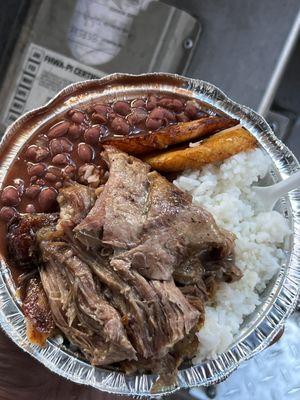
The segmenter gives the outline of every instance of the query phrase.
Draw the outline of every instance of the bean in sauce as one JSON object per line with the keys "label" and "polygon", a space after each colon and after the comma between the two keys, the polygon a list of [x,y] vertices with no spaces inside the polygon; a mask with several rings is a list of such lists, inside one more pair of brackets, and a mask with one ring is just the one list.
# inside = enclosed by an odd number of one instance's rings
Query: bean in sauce
{"label": "bean in sauce", "polygon": [[49,182],[55,182],[59,181],[59,177],[53,173],[49,172],[45,175],[45,179]]}
{"label": "bean in sauce", "polygon": [[3,205],[10,206],[18,206],[20,202],[20,196],[17,189],[13,186],[6,186],[2,192],[1,197],[1,202]]}
{"label": "bean in sauce", "polygon": [[62,153],[55,155],[52,159],[52,163],[58,165],[65,165],[69,164],[70,160],[69,155]]}
{"label": "bean in sauce", "polygon": [[63,177],[66,179],[74,179],[74,178],[76,174],[76,167],[74,165],[70,165],[66,167],[65,167],[62,172]]}
{"label": "bean in sauce", "polygon": [[134,109],[133,109],[131,113],[127,116],[127,120],[131,126],[137,126],[139,127],[146,119],[148,115],[147,111],[144,108],[138,107]]}
{"label": "bean in sauce", "polygon": [[72,151],[73,147],[72,142],[66,138],[56,138],[51,140],[49,145],[52,156],[62,153],[69,153]]}
{"label": "bean in sauce", "polygon": [[30,177],[35,176],[40,177],[44,175],[46,170],[46,165],[41,163],[37,163],[39,164],[29,164],[28,167],[28,174]]}
{"label": "bean in sauce", "polygon": [[79,109],[78,107],[70,110],[49,125],[41,129],[31,138],[18,155],[8,172],[0,197],[0,219],[7,223],[17,216],[19,212],[52,212],[57,210],[57,197],[58,191],[68,180],[77,181],[82,184],[96,188],[107,179],[107,167],[100,154],[102,150],[101,141],[108,136],[116,137],[146,133],[177,122],[183,122],[209,115],[202,110],[199,102],[176,95],[159,95],[152,93],[142,98],[118,99],[113,102],[93,102]]}
{"label": "bean in sauce", "polygon": [[84,128],[81,126],[77,124],[73,123],[74,124],[71,124],[68,130],[68,135],[67,135],[70,139],[71,140],[75,140],[81,137],[82,133],[84,132]]}
{"label": "bean in sauce", "polygon": [[50,152],[48,148],[43,146],[31,145],[33,146],[29,146],[25,154],[25,157],[29,160],[35,162],[39,162],[45,159],[49,156]]}
{"label": "bean in sauce", "polygon": [[57,197],[57,191],[52,187],[47,187],[42,189],[38,197],[38,201],[41,211],[45,212],[49,212],[53,211],[56,207],[57,203],[56,201]]}
{"label": "bean in sauce", "polygon": [[40,193],[41,189],[41,187],[39,185],[35,184],[34,185],[30,185],[25,191],[25,197],[26,195],[29,199],[33,199],[36,198],[39,193]]}
{"label": "bean in sauce", "polygon": [[70,122],[64,121],[60,121],[62,122],[59,122],[50,128],[47,136],[51,139],[53,138],[57,138],[63,136],[67,133],[70,126]]}
{"label": "bean in sauce", "polygon": [[75,110],[71,110],[71,112],[69,112],[71,119],[74,123],[78,123],[79,124],[83,122],[85,118],[85,114],[81,111]]}
{"label": "bean in sauce", "polygon": [[127,102],[123,101],[118,101],[114,103],[113,110],[118,114],[124,116],[128,115],[131,111],[130,105]]}
{"label": "bean in sauce", "polygon": [[78,156],[80,160],[87,163],[92,161],[94,157],[94,151],[92,147],[88,144],[84,143],[80,143],[78,146]]}
{"label": "bean in sauce", "polygon": [[89,144],[92,145],[97,145],[99,141],[101,133],[104,134],[104,128],[99,125],[95,126],[93,126],[87,129],[86,130],[84,134],[84,141]]}
{"label": "bean in sauce", "polygon": [[125,135],[129,134],[130,128],[130,127],[128,123],[124,118],[120,117],[116,117],[112,120],[111,124],[111,128],[113,132],[121,135]]}
{"label": "bean in sauce", "polygon": [[5,206],[1,208],[0,213],[0,219],[6,222],[11,222],[18,214],[15,208],[11,207],[10,207]]}

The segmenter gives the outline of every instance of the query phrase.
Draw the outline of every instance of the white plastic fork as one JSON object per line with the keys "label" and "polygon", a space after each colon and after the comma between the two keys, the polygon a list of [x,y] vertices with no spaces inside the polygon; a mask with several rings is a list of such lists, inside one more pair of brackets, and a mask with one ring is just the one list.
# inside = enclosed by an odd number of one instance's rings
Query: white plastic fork
{"label": "white plastic fork", "polygon": [[290,191],[295,189],[300,188],[300,170],[286,179],[272,185],[263,187],[253,186],[252,189],[256,195],[256,199],[261,202],[265,210],[272,210],[275,204],[279,199]]}

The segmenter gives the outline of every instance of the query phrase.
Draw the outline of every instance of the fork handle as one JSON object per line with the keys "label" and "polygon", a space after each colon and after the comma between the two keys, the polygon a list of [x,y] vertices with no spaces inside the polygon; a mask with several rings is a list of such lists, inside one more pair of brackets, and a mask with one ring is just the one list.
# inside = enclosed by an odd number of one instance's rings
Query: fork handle
{"label": "fork handle", "polygon": [[294,189],[300,188],[300,171],[297,171],[297,172],[290,176],[286,179],[279,182],[273,185],[272,186],[273,194],[278,198],[282,196],[290,191]]}

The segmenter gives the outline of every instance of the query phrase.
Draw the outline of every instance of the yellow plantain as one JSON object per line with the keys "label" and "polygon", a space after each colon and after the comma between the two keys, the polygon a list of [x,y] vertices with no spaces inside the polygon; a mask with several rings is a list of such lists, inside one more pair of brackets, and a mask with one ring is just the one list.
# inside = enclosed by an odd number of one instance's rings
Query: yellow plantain
{"label": "yellow plantain", "polygon": [[204,117],[200,119],[171,125],[156,131],[136,135],[113,138],[108,138],[103,140],[103,144],[107,144],[112,145],[123,151],[134,155],[151,153],[156,150],[164,149],[170,146],[202,137],[208,136],[208,135],[237,125],[240,121],[227,117],[212,116],[210,117]]}
{"label": "yellow plantain", "polygon": [[240,152],[249,150],[255,148],[257,144],[256,139],[244,128],[239,125],[239,126],[224,130],[200,142],[192,147],[170,150],[162,153],[146,156],[143,160],[151,165],[153,169],[164,172],[178,172],[190,169],[198,169],[209,163],[216,163],[224,160]]}

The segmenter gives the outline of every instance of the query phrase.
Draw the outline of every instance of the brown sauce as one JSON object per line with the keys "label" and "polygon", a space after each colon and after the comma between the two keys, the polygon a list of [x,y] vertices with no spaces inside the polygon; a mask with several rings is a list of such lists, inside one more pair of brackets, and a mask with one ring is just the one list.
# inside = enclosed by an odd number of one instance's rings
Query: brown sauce
{"label": "brown sauce", "polygon": [[[85,185],[97,187],[106,173],[106,164],[101,155],[102,145],[106,138],[117,137],[147,133],[175,123],[193,120],[208,115],[215,115],[214,111],[205,111],[202,103],[182,96],[166,94],[149,94],[148,96],[124,101],[102,102],[93,102],[81,109],[73,108],[50,124],[37,131],[23,147],[9,169],[4,182],[0,197],[0,236],[2,237],[1,252],[6,259],[8,255],[5,240],[7,227],[19,213],[54,212],[58,210],[56,199],[59,190],[67,181],[73,180]],[[18,276],[25,271],[10,262],[11,270],[13,277],[17,283]],[[99,180],[90,181],[85,177],[92,173],[99,175]]]}
{"label": "brown sauce", "polygon": [[0,199],[1,207],[0,217],[5,220],[10,220],[9,212],[50,212],[56,211],[57,207],[56,198],[58,191],[66,179],[72,179],[83,184],[89,184],[84,178],[83,165],[101,169],[100,173],[105,173],[105,164],[100,155],[103,140],[108,137],[142,134],[181,121],[187,121],[198,118],[206,114],[197,103],[178,96],[171,96],[165,97],[152,95],[147,98],[140,98],[129,101],[117,101],[109,103],[95,103],[90,105],[83,110],[72,109],[49,126],[37,132],[23,148],[7,173]]}

